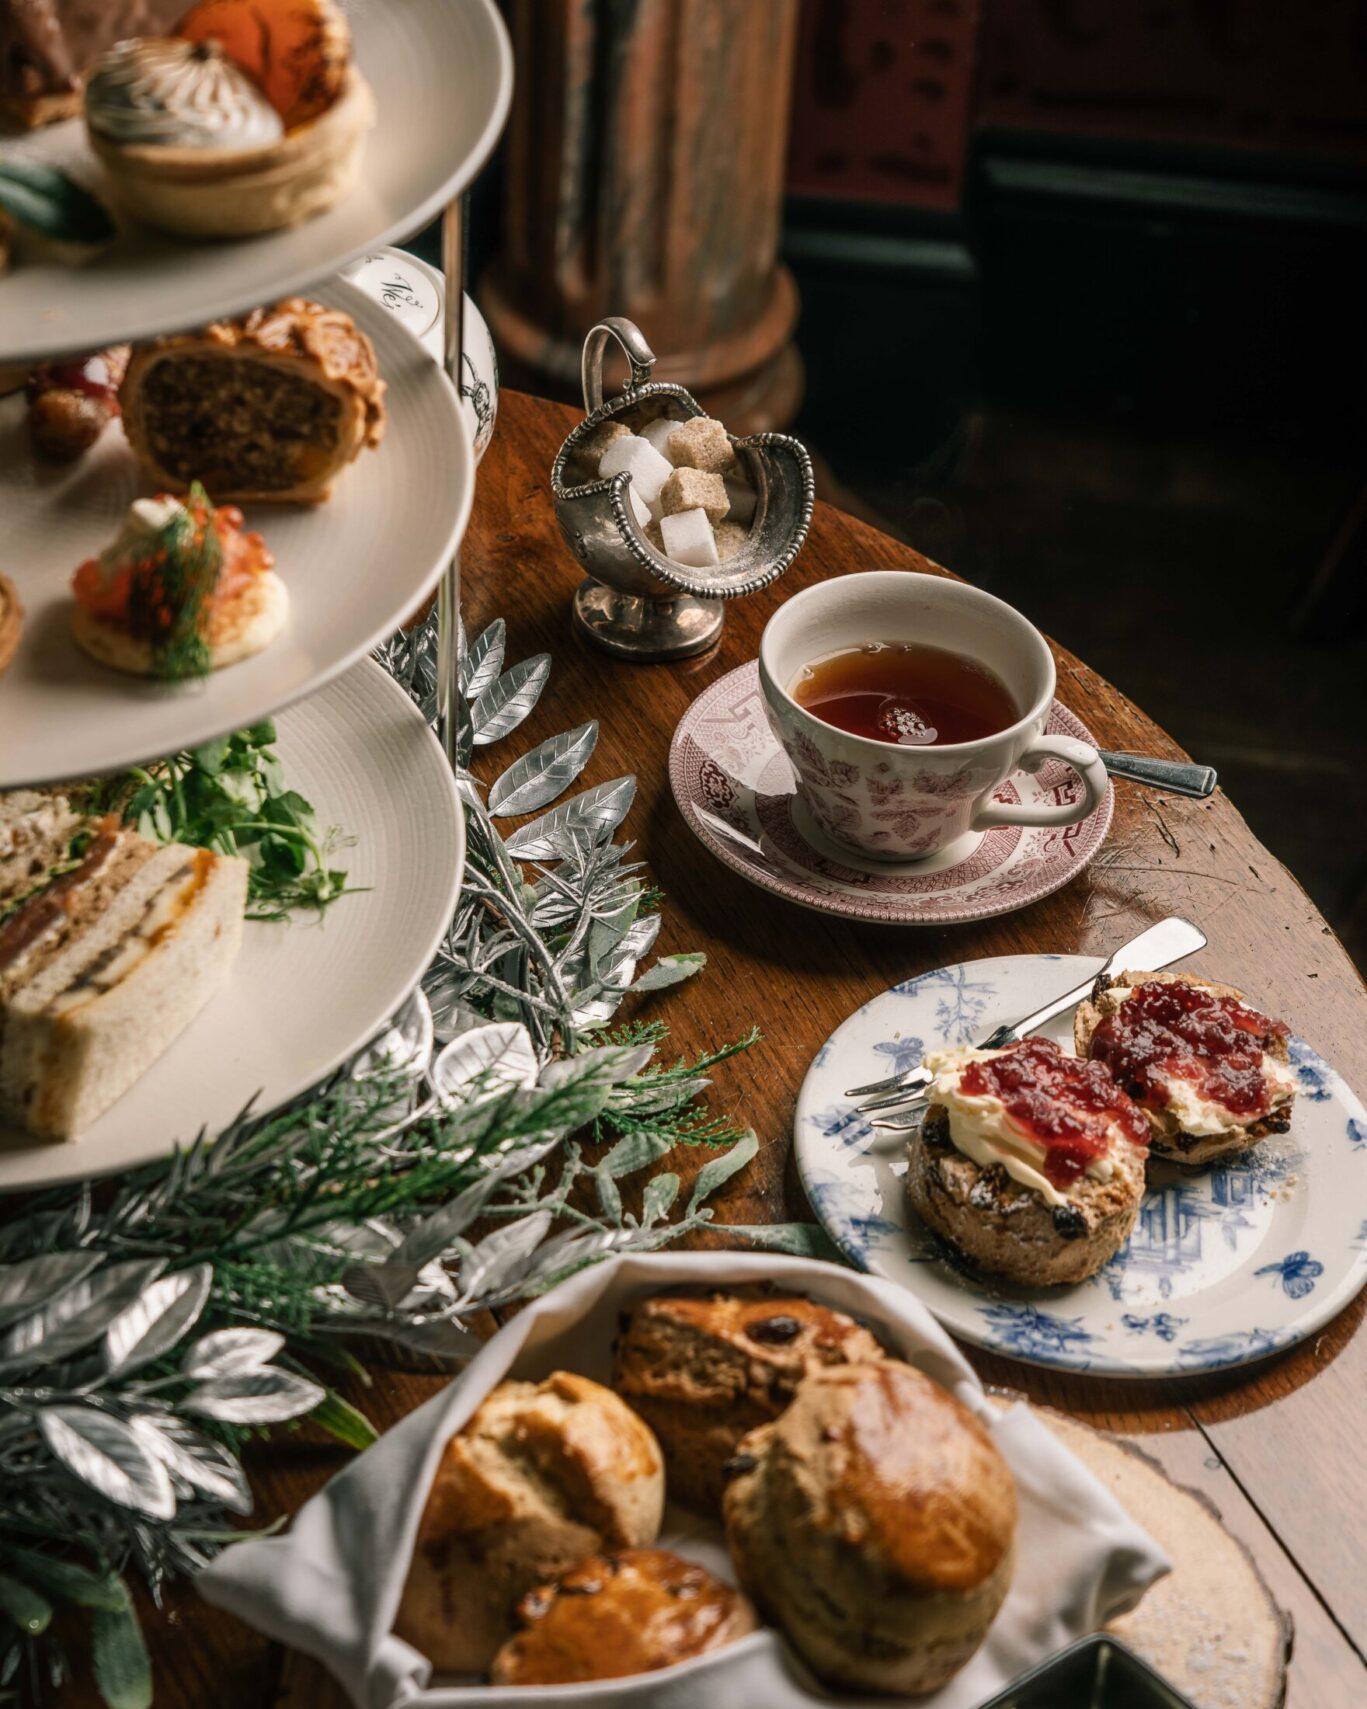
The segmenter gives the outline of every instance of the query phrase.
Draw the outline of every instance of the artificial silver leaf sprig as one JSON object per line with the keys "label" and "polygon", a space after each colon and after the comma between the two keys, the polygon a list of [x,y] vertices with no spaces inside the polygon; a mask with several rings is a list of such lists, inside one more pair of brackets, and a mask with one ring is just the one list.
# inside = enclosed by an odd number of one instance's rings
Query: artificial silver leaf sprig
{"label": "artificial silver leaf sprig", "polygon": [[[367,1421],[329,1385],[335,1374],[364,1375],[356,1353],[385,1342],[396,1354],[459,1363],[477,1349],[470,1318],[533,1294],[613,1252],[652,1250],[713,1222],[708,1200],[755,1152],[755,1137],[698,1109],[708,1069],[745,1040],[691,1063],[658,1064],[659,1023],[612,1024],[627,994],[659,989],[699,970],[701,956],[666,956],[641,972],[660,922],[638,866],[613,838],[634,799],[634,780],[620,777],[552,805],[580,775],[597,741],[595,723],[544,742],[511,764],[484,794],[469,769],[472,754],[515,729],[534,708],[550,669],[545,656],[507,666],[505,627],[495,621],[462,653],[458,775],[467,819],[467,875],[451,926],[418,994],[349,1069],[280,1112],[252,1114],[94,1192],[87,1184],[40,1195],[0,1232],[0,1696],[28,1700],[67,1678],[68,1661],[48,1629],[56,1608],[74,1605],[90,1617],[96,1678],[110,1703],[151,1702],[151,1671],[125,1579],[137,1573],[156,1600],[169,1576],[194,1571],[230,1540],[252,1501],[239,1458],[246,1433],[307,1415],[355,1447],[371,1437]],[[390,640],[376,655],[432,718],[436,705],[436,630],[432,620]],[[656,1169],[681,1140],[717,1147],[685,1201],[678,1174],[651,1172],[630,1210],[621,1184]],[[789,1226],[732,1231],[790,1251],[814,1248],[811,1229]],[[493,820],[540,814],[503,837]]]}

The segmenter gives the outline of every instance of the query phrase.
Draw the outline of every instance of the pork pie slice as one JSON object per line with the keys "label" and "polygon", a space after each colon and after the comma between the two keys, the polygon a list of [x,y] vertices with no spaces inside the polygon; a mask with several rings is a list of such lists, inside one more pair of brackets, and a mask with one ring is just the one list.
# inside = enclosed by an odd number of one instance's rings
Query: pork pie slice
{"label": "pork pie slice", "polygon": [[135,351],[119,394],[127,438],[155,484],[181,493],[199,479],[215,502],[321,502],[329,497],[338,474],[366,448],[379,445],[385,424],[384,391],[372,342],[344,312],[295,296],[236,320],[216,322],[201,332],[164,337]]}

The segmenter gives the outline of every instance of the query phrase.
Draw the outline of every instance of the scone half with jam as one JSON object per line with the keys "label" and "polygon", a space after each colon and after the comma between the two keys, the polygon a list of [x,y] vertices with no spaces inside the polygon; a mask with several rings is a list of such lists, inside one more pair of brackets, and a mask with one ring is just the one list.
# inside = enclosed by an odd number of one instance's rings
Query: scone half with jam
{"label": "scone half with jam", "polygon": [[1263,1138],[1289,1129],[1297,1079],[1289,1063],[1288,1028],[1250,1006],[1240,991],[1189,974],[1123,972],[1099,978],[1089,999],[1079,1006],[1074,1023],[1077,1052],[1104,1067],[1146,1114],[1153,1153],[1190,1167],[1241,1154]]}
{"label": "scone half with jam", "polygon": [[1099,1064],[1068,1055],[1050,1040],[1028,1038],[1001,1050],[949,1049],[929,1054],[925,1061],[933,1076],[926,1119],[908,1143],[907,1194],[920,1218],[979,1268],[1028,1285],[1074,1284],[1094,1274],[1121,1249],[1133,1228],[1143,1196],[1149,1127],[1146,1116]]}

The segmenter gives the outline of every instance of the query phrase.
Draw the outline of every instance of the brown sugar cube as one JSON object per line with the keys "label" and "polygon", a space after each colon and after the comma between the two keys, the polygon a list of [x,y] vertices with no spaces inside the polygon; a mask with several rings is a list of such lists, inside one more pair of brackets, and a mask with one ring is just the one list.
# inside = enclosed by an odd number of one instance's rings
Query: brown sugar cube
{"label": "brown sugar cube", "polygon": [[610,420],[600,423],[579,447],[580,453],[590,461],[596,475],[600,460],[611,444],[618,439],[631,434],[630,428],[620,421]]}
{"label": "brown sugar cube", "polygon": [[729,500],[721,476],[692,467],[679,467],[670,475],[661,488],[660,498],[663,514],[670,515],[697,508],[703,509],[715,527],[729,511]]}
{"label": "brown sugar cube", "polygon": [[659,522],[653,520],[644,525],[642,531],[650,545],[663,556],[667,555],[665,551]]}
{"label": "brown sugar cube", "polygon": [[676,467],[687,467],[719,474],[734,467],[735,455],[724,426],[713,418],[697,417],[677,427],[667,437],[667,454]]}
{"label": "brown sugar cube", "polygon": [[715,541],[720,559],[726,560],[736,555],[749,538],[749,530],[738,523],[726,519],[715,528]]}

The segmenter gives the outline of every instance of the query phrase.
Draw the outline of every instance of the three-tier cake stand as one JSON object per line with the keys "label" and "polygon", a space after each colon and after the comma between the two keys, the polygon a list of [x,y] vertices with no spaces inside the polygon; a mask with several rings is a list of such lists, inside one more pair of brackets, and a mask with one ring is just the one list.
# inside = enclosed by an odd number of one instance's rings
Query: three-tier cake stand
{"label": "three-tier cake stand", "polygon": [[[512,93],[512,51],[494,0],[348,0],[355,58],[374,91],[377,113],[361,182],[335,209],[299,227],[238,243],[185,243],[128,225],[108,250],[78,266],[56,261],[22,265],[0,283],[0,369],[184,330],[302,291],[347,311],[374,342],[389,392],[386,440],[347,472],[323,507],[248,507],[250,525],[264,531],[291,594],[291,625],[265,652],[198,683],[167,687],[113,674],[81,655],[68,637],[68,584],[74,565],[107,543],[129,501],[145,488],[116,426],[72,469],[41,468],[28,449],[22,397],[0,400],[0,564],[16,583],[28,615],[18,654],[0,683],[0,789],[29,787],[124,769],[279,714],[279,743],[291,784],[355,838],[341,860],[362,890],[336,904],[321,922],[252,927],[230,982],[147,1075],[78,1142],[54,1148],[0,1133],[0,1191],[109,1172],[166,1153],[201,1127],[224,1125],[251,1096],[265,1109],[296,1095],[355,1052],[413,988],[448,923],[460,884],[464,827],[453,771],[459,639],[459,548],[473,500],[475,457],[460,405],[465,191],[499,139]],[[360,255],[410,236],[440,213],[447,298],[444,362],[440,367],[385,308],[336,274]],[[369,656],[436,587],[439,617],[439,748],[417,708]],[[99,189],[80,120],[3,144],[5,153],[56,164]]]}

